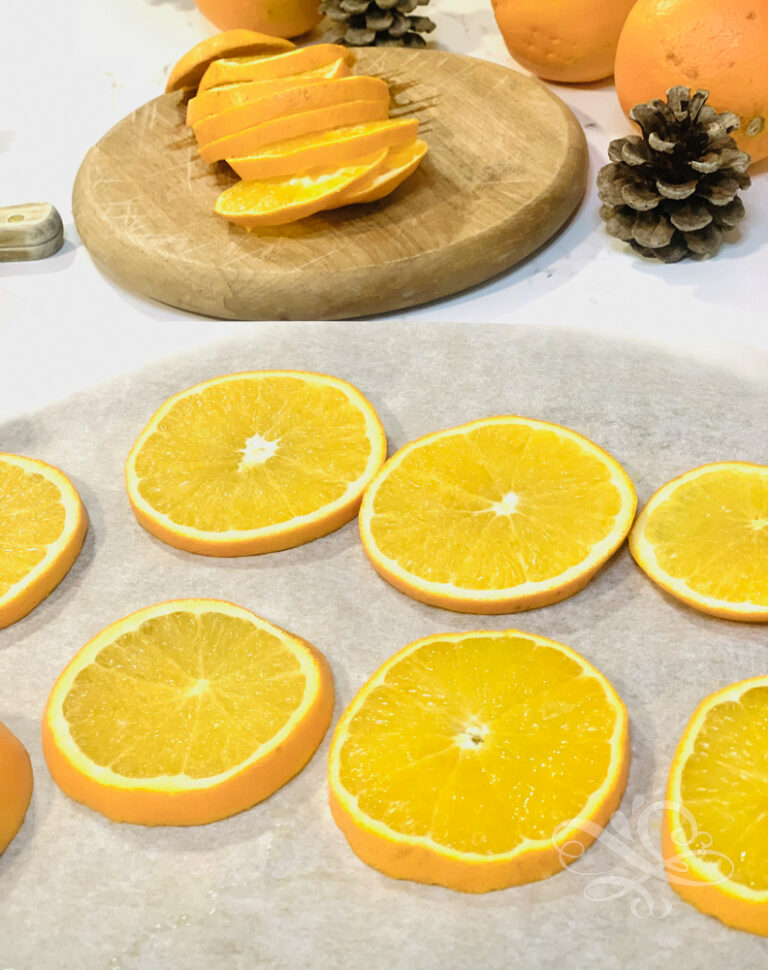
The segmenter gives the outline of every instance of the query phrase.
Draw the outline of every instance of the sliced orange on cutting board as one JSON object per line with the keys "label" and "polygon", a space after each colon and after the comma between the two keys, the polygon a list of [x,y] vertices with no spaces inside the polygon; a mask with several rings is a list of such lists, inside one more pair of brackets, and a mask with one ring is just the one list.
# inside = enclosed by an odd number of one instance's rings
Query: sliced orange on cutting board
{"label": "sliced orange on cutting board", "polygon": [[223,85],[255,81],[261,81],[290,76],[325,67],[341,59],[350,67],[354,65],[357,57],[350,48],[334,44],[318,44],[292,50],[269,58],[241,57],[223,56],[211,62],[200,82],[198,89],[199,94]]}
{"label": "sliced orange on cutting board", "polygon": [[416,139],[406,144],[390,148],[382,169],[370,175],[344,192],[334,204],[326,207],[330,209],[346,205],[375,202],[389,195],[414,172],[428,151],[428,146],[424,141]]}
{"label": "sliced orange on cutting board", "polygon": [[41,461],[16,455],[0,453],[0,616],[0,628],[7,626],[26,615],[54,589],[70,569],[81,549],[87,528],[87,515],[78,494],[71,482],[61,471]]}
{"label": "sliced orange on cutting board", "polygon": [[29,755],[20,740],[0,721],[0,855],[4,852],[21,827],[30,803],[33,787],[33,775]]}
{"label": "sliced orange on cutting board", "polygon": [[348,189],[353,187],[385,167],[387,148],[378,153],[354,160],[341,167],[337,165],[270,179],[239,181],[220,195],[215,206],[215,212],[226,217],[229,221],[247,228],[256,228],[288,224],[328,208]]}
{"label": "sliced orange on cutting board", "polygon": [[79,651],[56,681],[45,710],[42,728],[43,751],[53,778],[67,795],[116,821],[153,825],[190,825],[211,822],[244,810],[267,797],[298,773],[316,750],[330,722],[333,705],[332,677],[325,658],[311,645],[232,603],[194,598],[152,605],[109,626]]}
{"label": "sliced orange on cutting board", "polygon": [[[416,118],[407,118],[374,122],[316,133],[267,146],[258,152],[248,156],[227,159],[229,163],[241,179],[266,179],[284,177],[320,169],[332,169],[347,165],[354,165],[364,157],[393,147],[415,142],[418,125]],[[367,178],[376,178],[376,173],[370,172]]]}
{"label": "sliced orange on cutting board", "polygon": [[379,101],[355,101],[316,109],[278,118],[260,125],[240,131],[230,136],[199,146],[199,154],[203,160],[210,163],[252,154],[272,144],[314,133],[347,126],[383,120],[389,116],[387,102]]}
{"label": "sliced orange on cutting board", "polygon": [[191,99],[187,106],[186,123],[193,127],[205,118],[264,96],[282,90],[318,80],[340,79],[350,75],[350,69],[346,61],[339,59],[329,65],[301,74],[291,76],[245,83],[230,84],[208,90]]}
{"label": "sliced orange on cutting board", "polygon": [[768,622],[768,467],[740,462],[726,462],[705,465],[688,472],[669,482],[657,491],[640,513],[629,537],[629,548],[636,561],[652,580],[677,599],[703,612],[728,619],[755,622]]}
{"label": "sliced orange on cutting board", "polygon": [[636,505],[634,486],[620,464],[592,441],[567,428],[518,416],[497,416],[431,434],[406,445],[387,462],[366,490],[358,520],[364,549],[378,573],[399,590],[423,602],[461,612],[502,613],[534,608],[560,601],[581,589],[622,543],[632,523]]}
{"label": "sliced orange on cutting board", "polygon": [[260,371],[218,377],[178,393],[160,406],[138,438],[126,461],[126,480],[129,499],[138,521],[154,535],[173,546],[195,553],[217,556],[249,555],[293,547],[337,529],[355,516],[364,489],[386,458],[386,435],[372,406],[358,390],[343,380],[325,375],[294,371]]}
{"label": "sliced orange on cutting board", "polygon": [[329,766],[330,807],[335,820],[356,854],[367,864],[392,877],[439,885],[468,892],[484,892],[544,878],[562,869],[597,837],[620,802],[629,769],[628,721],[624,705],[606,678],[571,648],[535,635],[508,630],[433,635],[412,643],[386,662],[358,692],[338,723],[331,746]]}
{"label": "sliced orange on cutting board", "polygon": [[291,50],[295,47],[290,41],[245,29],[235,29],[219,33],[200,42],[183,55],[171,70],[166,85],[166,93],[184,89],[196,89],[200,81],[212,62],[223,57],[266,55],[277,55]]}
{"label": "sliced orange on cutting board", "polygon": [[249,101],[205,118],[194,126],[195,136],[201,146],[223,139],[278,118],[299,114],[303,112],[356,101],[382,101],[389,106],[389,91],[386,82],[379,78],[350,76],[345,78],[328,80],[312,79],[310,83],[289,87],[253,101]]}
{"label": "sliced orange on cutting board", "polygon": [[663,856],[670,885],[682,898],[700,910],[735,928],[768,937],[768,829],[765,823],[768,806],[768,675],[733,684],[707,697],[696,709],[676,750],[670,773],[662,837]]}

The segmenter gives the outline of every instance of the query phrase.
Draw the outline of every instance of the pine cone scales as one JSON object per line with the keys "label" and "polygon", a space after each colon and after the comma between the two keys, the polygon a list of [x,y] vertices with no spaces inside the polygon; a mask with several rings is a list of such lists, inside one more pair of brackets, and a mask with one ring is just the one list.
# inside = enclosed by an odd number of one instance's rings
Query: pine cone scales
{"label": "pine cone scales", "polygon": [[706,103],[708,92],[701,90],[692,95],[688,87],[674,87],[667,92],[667,102],[656,100],[635,107],[629,115],[641,128],[642,136],[631,136],[613,141],[609,147],[610,162],[598,174],[598,192],[602,205],[600,212],[609,234],[629,243],[640,254],[673,263],[687,256],[699,260],[714,255],[721,245],[723,233],[735,227],[746,212],[737,192],[751,185],[746,171],[751,157],[738,149],[730,133],[739,127],[738,116],[729,112],[719,114]]}
{"label": "pine cone scales", "polygon": [[336,23],[341,41],[352,46],[399,46],[422,47],[426,44],[422,34],[431,32],[436,26],[429,18],[411,15],[417,6],[427,4],[430,0],[320,0],[319,11]]}

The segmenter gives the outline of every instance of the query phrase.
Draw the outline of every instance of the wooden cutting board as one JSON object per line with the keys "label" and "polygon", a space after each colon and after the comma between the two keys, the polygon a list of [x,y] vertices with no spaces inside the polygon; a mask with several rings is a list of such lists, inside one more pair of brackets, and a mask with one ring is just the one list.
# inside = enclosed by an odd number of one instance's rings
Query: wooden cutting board
{"label": "wooden cutting board", "polygon": [[185,126],[185,98],[179,93],[158,97],[119,122],[87,153],[76,179],[72,203],[77,230],[96,263],[123,286],[166,304],[213,317],[240,319],[336,319],[401,309],[461,291],[509,268],[546,242],[566,221],[583,198],[588,157],[583,132],[570,110],[541,83],[489,62],[438,51],[374,48],[359,50],[357,73],[383,76],[392,86],[392,116],[415,115],[431,150],[417,172],[385,201],[319,214],[290,226],[250,231],[232,225],[212,212],[217,195],[236,180],[226,163],[210,166],[199,158],[191,130]]}

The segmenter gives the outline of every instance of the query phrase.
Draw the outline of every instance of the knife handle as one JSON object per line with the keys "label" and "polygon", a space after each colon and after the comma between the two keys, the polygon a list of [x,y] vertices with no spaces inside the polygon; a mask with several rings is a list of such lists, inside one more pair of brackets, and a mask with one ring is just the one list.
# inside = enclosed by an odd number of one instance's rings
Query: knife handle
{"label": "knife handle", "polygon": [[0,261],[31,260],[44,258],[57,252],[63,244],[63,226],[61,218],[55,207],[48,203],[27,203],[13,206],[0,207]]}

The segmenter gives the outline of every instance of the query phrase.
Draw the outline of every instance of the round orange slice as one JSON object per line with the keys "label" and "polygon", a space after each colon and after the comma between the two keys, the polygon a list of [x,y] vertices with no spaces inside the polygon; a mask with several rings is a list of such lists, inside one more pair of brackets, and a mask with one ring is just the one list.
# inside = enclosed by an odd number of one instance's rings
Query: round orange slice
{"label": "round orange slice", "polygon": [[190,126],[194,126],[205,118],[245,103],[279,91],[319,80],[326,80],[347,77],[350,73],[350,68],[342,58],[330,64],[301,74],[285,77],[242,83],[230,84],[210,89],[191,99],[187,106],[186,122]]}
{"label": "round orange slice", "polygon": [[325,375],[294,371],[260,371],[218,377],[178,393],[160,406],[138,438],[126,461],[126,480],[129,499],[139,522],[154,535],[178,549],[215,556],[249,555],[292,547],[336,530],[355,516],[364,489],[386,457],[386,435],[372,406],[358,390],[343,380]]}
{"label": "round orange slice", "polygon": [[629,548],[637,563],[652,580],[677,599],[703,612],[728,619],[755,622],[768,622],[768,467],[740,462],[724,462],[700,466],[669,482],[656,492],[638,516],[629,538]]}
{"label": "round orange slice", "polygon": [[316,133],[267,146],[253,155],[227,159],[228,163],[241,178],[254,180],[285,177],[319,168],[330,168],[354,163],[356,159],[414,140],[418,129],[418,120],[413,118],[373,122]]}
{"label": "round orange slice", "polygon": [[570,648],[536,635],[508,630],[433,635],[412,643],[386,662],[359,691],[337,725],[330,752],[329,779],[331,813],[355,853],[367,864],[390,876],[471,892],[484,892],[545,878],[562,869],[598,836],[621,800],[629,768],[628,724],[625,706],[604,676]]}
{"label": "round orange slice", "polygon": [[184,89],[195,89],[212,62],[219,58],[243,55],[273,55],[292,50],[295,46],[289,41],[245,29],[237,29],[221,32],[198,43],[183,55],[171,70],[166,85],[166,93]]}
{"label": "round orange slice", "polygon": [[211,62],[200,82],[198,91],[202,94],[210,89],[230,84],[256,81],[271,80],[321,68],[341,59],[350,67],[355,63],[356,58],[354,52],[346,47],[334,44],[316,44],[267,57],[231,57],[223,56]]}
{"label": "round orange slice", "polygon": [[39,460],[4,453],[0,453],[0,587],[0,628],[7,626],[26,615],[54,589],[70,569],[82,546],[87,529],[87,517],[81,501],[73,485],[61,471]]}
{"label": "round orange slice", "polygon": [[30,802],[33,788],[33,776],[29,756],[21,741],[0,721],[0,855],[4,852],[21,827]]}
{"label": "round orange slice", "polygon": [[380,172],[367,178],[343,194],[333,208],[354,204],[375,202],[389,195],[415,171],[428,151],[428,146],[424,141],[416,139],[406,144],[390,148],[384,167]]}
{"label": "round orange slice", "polygon": [[567,428],[518,416],[496,416],[431,434],[406,445],[389,459],[367,489],[360,509],[359,522],[363,546],[376,571],[396,588],[422,602],[461,612],[504,613],[539,607],[560,601],[581,589],[622,543],[633,520],[637,500],[631,481],[619,463],[590,440]]}
{"label": "round orange slice", "polygon": [[152,605],[109,626],[79,651],[58,678],[47,703],[42,726],[43,750],[53,778],[67,795],[116,821],[152,825],[187,825],[207,823],[235,814],[266,798],[300,771],[315,751],[329,725],[333,706],[332,678],[326,660],[314,647],[237,605],[216,600],[192,599]]}
{"label": "round orange slice", "polygon": [[341,194],[384,166],[387,154],[386,148],[375,154],[355,159],[344,165],[313,169],[305,173],[270,179],[240,181],[223,192],[216,201],[215,212],[236,224],[248,228],[255,228],[289,224],[328,208]]}
{"label": "round orange slice", "polygon": [[663,857],[670,885],[681,897],[702,912],[716,917],[729,926],[768,937],[768,830],[764,824],[768,807],[768,675],[739,682],[706,697],[695,711],[678,746],[671,766],[662,834]]}

